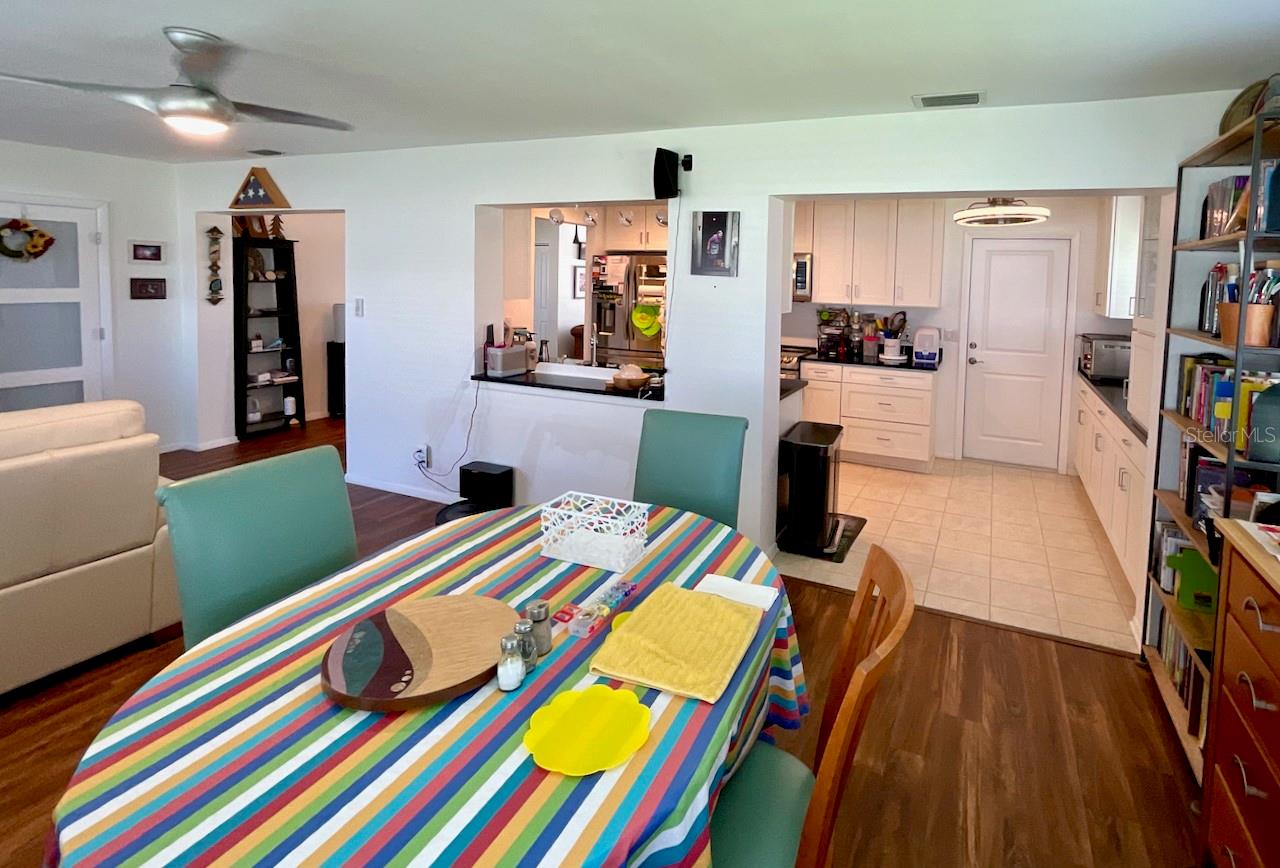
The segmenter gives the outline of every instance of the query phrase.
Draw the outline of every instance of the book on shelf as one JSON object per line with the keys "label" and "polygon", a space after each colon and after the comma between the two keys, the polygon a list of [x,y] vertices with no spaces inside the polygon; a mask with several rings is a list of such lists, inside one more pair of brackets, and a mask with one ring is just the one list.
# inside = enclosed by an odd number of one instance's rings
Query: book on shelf
{"label": "book on shelf", "polygon": [[1176,555],[1186,549],[1194,547],[1190,539],[1171,521],[1157,520],[1153,544],[1153,559],[1157,567],[1156,580],[1164,592],[1174,594],[1176,578],[1175,571],[1168,563],[1168,557]]}
{"label": "book on shelf", "polygon": [[1200,369],[1205,367],[1224,368],[1232,361],[1227,357],[1216,353],[1202,353],[1198,354],[1185,354],[1180,357],[1178,387],[1178,405],[1180,414],[1194,419],[1192,412],[1196,387],[1201,381]]}
{"label": "book on shelf", "polygon": [[1209,238],[1226,234],[1232,217],[1249,187],[1250,175],[1230,175],[1210,184],[1206,196],[1206,203],[1201,238]]}
{"label": "book on shelf", "polygon": [[1276,159],[1268,159],[1260,162],[1259,169],[1260,187],[1261,193],[1256,197],[1254,223],[1254,229],[1267,232],[1280,232],[1280,174],[1277,170],[1280,160]]}

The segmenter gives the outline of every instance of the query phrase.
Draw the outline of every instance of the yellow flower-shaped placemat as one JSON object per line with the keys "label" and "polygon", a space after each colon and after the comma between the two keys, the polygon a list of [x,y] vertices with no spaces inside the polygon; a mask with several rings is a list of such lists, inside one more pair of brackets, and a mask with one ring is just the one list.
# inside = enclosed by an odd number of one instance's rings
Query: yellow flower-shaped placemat
{"label": "yellow flower-shaped placemat", "polygon": [[593,659],[590,668],[591,673],[664,690],[714,704],[727,686],[757,630],[762,614],[760,609],[710,594],[688,590],[665,584],[657,588],[637,607],[626,623],[612,630]]}
{"label": "yellow flower-shaped placemat", "polygon": [[633,692],[596,684],[582,690],[562,692],[534,713],[522,741],[540,768],[572,776],[581,776],[619,766],[646,742],[649,732],[650,709],[640,703]]}

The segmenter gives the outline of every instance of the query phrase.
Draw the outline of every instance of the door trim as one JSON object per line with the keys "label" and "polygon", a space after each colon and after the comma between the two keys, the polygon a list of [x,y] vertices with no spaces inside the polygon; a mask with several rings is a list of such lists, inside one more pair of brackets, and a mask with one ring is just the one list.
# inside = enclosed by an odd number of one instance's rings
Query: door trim
{"label": "door trim", "polygon": [[109,213],[109,203],[103,200],[79,199],[68,197],[41,195],[0,189],[0,200],[56,207],[78,208],[95,213],[99,241],[97,245],[99,312],[99,325],[102,330],[99,342],[99,376],[103,400],[115,394],[114,341],[114,320],[112,300],[111,245]]}
{"label": "door trim", "polygon": [[1002,232],[990,229],[965,230],[962,244],[963,254],[958,332],[958,358],[957,399],[952,451],[957,460],[964,460],[963,441],[967,388],[969,324],[973,247],[975,242],[988,240],[1069,241],[1066,310],[1064,325],[1064,350],[1060,382],[1060,397],[1059,440],[1057,449],[1056,470],[1058,474],[1066,474],[1069,462],[1068,448],[1070,429],[1067,424],[1070,413],[1069,401],[1071,374],[1074,369],[1075,345],[1073,332],[1078,301],[1079,252],[1081,241],[1080,232],[1037,233],[1031,236],[1017,231]]}

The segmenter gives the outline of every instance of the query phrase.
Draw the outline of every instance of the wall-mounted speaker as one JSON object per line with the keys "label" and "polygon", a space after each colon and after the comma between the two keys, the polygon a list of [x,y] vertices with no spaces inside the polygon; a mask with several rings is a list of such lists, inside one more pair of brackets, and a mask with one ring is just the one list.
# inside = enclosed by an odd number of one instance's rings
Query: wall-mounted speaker
{"label": "wall-mounted speaker", "polygon": [[653,173],[655,199],[669,199],[680,195],[678,174],[680,161],[678,153],[665,149],[658,148],[655,153]]}

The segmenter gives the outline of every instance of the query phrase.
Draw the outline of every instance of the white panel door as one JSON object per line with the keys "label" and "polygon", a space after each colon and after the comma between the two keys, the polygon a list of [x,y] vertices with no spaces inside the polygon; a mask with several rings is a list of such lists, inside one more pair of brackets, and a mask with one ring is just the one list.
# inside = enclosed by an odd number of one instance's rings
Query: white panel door
{"label": "white panel door", "polygon": [[943,210],[939,201],[927,199],[904,199],[898,201],[894,264],[894,304],[905,307],[939,307],[941,300],[941,270],[943,227]]}
{"label": "white panel door", "polygon": [[93,209],[31,205],[0,201],[0,227],[14,219],[23,219],[52,235],[55,240],[42,256],[28,260],[0,254],[0,412],[96,400],[102,397],[101,368],[102,343],[97,244],[97,213]]}
{"label": "white panel door", "polygon": [[897,227],[897,201],[889,199],[866,199],[857,201],[854,217],[852,264],[852,303],[856,305],[882,304],[889,305],[894,303],[895,244]]}
{"label": "white panel door", "polygon": [[814,210],[813,249],[813,302],[827,304],[849,304],[851,297],[851,258],[854,217],[854,207],[851,201],[815,201]]}
{"label": "white panel door", "polygon": [[535,245],[534,254],[534,330],[539,341],[545,339],[550,341],[549,346],[555,346],[558,328],[558,296],[554,271],[555,261],[549,244],[540,242]]}
{"label": "white panel door", "polygon": [[1050,468],[1056,467],[1060,424],[1070,242],[1064,239],[973,239],[971,248],[970,303],[964,414],[963,455],[971,458]]}

